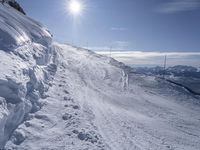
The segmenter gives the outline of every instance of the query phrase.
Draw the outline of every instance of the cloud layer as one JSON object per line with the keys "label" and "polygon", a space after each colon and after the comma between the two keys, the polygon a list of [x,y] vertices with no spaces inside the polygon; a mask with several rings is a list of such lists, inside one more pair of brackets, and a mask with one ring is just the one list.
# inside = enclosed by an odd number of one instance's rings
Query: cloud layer
{"label": "cloud layer", "polygon": [[[128,65],[135,66],[144,66],[149,67],[158,66],[162,66],[164,61],[164,58],[167,54],[167,64],[168,66],[183,65],[188,65],[198,67],[200,67],[200,53],[196,52],[178,53],[180,52],[169,52],[165,53],[157,52],[151,52],[133,51],[115,51],[117,52],[112,52],[112,57],[119,61],[120,61]],[[97,51],[97,53],[110,56],[110,52],[108,51]]]}

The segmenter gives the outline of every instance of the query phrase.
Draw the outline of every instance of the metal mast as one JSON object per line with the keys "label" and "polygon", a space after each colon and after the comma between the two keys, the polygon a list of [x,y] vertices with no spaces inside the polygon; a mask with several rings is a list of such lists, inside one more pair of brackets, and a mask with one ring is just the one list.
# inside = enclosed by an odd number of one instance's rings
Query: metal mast
{"label": "metal mast", "polygon": [[167,55],[165,55],[164,63],[163,72],[163,77],[165,80],[166,70],[167,59]]}

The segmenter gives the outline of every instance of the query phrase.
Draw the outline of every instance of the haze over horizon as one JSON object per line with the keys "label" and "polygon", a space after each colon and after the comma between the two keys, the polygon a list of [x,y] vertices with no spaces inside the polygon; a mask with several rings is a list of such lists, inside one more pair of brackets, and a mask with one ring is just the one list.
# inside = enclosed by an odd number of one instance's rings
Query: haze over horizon
{"label": "haze over horizon", "polygon": [[160,0],[154,0],[150,1],[144,0],[103,0],[99,1],[95,0],[79,0],[83,5],[84,8],[81,15],[74,20],[69,14],[67,10],[67,4],[70,0],[43,0],[39,2],[27,0],[18,0],[29,16],[38,20],[48,27],[57,41],[74,44],[75,45],[89,48],[93,50],[109,50],[111,46],[115,50],[140,50],[146,52],[154,51],[161,52],[200,52],[200,44],[199,46],[200,32],[199,28],[200,24],[199,16],[200,14],[200,1],[196,0],[168,0],[164,1]]}

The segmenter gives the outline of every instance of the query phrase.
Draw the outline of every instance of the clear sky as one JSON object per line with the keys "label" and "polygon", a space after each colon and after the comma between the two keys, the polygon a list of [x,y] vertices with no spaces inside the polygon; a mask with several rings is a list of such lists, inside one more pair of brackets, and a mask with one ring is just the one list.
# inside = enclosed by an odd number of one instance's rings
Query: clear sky
{"label": "clear sky", "polygon": [[67,4],[69,0],[17,0],[24,8],[28,16],[30,16],[46,25],[52,33],[57,41],[68,43],[73,43],[79,46],[92,48],[98,50],[108,50],[112,45],[112,48],[118,50],[156,51],[163,52],[200,52],[200,0],[80,0],[84,5],[84,10],[82,11],[82,15],[78,16],[75,21],[70,15],[67,10],[68,9]]}

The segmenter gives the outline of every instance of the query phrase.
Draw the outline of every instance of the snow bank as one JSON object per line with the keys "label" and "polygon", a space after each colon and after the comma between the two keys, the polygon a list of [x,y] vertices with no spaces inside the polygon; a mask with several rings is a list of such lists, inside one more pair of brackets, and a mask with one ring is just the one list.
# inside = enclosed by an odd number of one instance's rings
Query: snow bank
{"label": "snow bank", "polygon": [[56,60],[56,56],[50,46],[52,40],[51,35],[47,29],[39,23],[22,14],[11,7],[5,4],[6,5],[0,5],[0,73],[0,149],[4,146],[6,142],[10,137],[12,133],[17,127],[22,121],[23,123],[25,117],[28,113],[37,111],[41,108],[41,104],[38,99],[45,97],[45,93],[48,89],[48,83],[47,81],[51,80],[57,69],[55,62]]}

